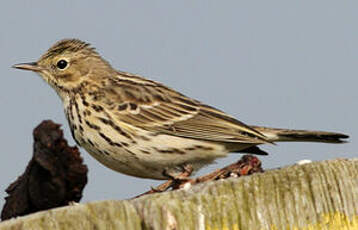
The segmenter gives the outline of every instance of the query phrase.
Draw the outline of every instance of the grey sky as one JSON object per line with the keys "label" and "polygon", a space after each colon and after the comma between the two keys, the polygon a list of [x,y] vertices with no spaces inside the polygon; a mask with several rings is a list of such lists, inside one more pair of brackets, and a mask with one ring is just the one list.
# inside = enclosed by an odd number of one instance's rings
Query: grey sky
{"label": "grey sky", "polygon": [[[277,146],[263,147],[272,154],[261,158],[264,168],[273,168],[288,165],[302,159],[320,160],[356,156],[358,144],[355,138],[358,133],[357,117],[358,113],[357,99],[358,49],[358,1],[287,1],[283,0],[259,1],[216,1],[212,0],[180,1],[153,0],[149,1],[118,0],[106,1],[33,1],[19,0],[2,2],[0,13],[1,34],[0,39],[0,74],[2,82],[0,86],[1,125],[0,198],[5,197],[5,187],[23,172],[32,154],[32,129],[44,119],[51,119],[63,125],[67,139],[73,144],[60,100],[53,90],[34,74],[9,68],[12,64],[35,60],[51,45],[59,39],[73,37],[88,41],[115,67],[122,70],[139,74],[161,82],[188,95],[226,111],[245,123],[288,128],[300,128],[344,132],[351,136],[350,143],[342,145],[303,143],[281,143]],[[129,198],[147,190],[152,186],[157,185],[159,181],[140,179],[119,174],[102,166],[81,149],[82,154],[89,169],[89,182],[85,189],[83,201]],[[206,172],[234,161],[241,156],[234,154],[201,172]],[[0,206],[4,205],[1,198]]]}

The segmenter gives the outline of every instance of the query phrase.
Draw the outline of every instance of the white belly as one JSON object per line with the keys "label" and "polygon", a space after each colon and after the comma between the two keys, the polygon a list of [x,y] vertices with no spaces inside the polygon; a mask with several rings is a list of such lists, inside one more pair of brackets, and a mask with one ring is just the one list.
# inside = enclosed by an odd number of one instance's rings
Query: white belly
{"label": "white belly", "polygon": [[[212,163],[216,158],[226,156],[227,152],[221,145],[206,143],[199,141],[178,137],[165,135],[160,135],[153,137],[149,140],[136,140],[136,144],[132,144],[125,147],[119,147],[108,144],[104,139],[90,131],[85,133],[86,138],[91,139],[92,145],[85,141],[80,143],[90,154],[103,164],[116,171],[133,176],[156,179],[168,179],[163,174],[164,170],[181,173],[181,166],[189,164],[193,167],[195,171],[208,164]],[[113,136],[112,139],[116,141],[120,139]]]}

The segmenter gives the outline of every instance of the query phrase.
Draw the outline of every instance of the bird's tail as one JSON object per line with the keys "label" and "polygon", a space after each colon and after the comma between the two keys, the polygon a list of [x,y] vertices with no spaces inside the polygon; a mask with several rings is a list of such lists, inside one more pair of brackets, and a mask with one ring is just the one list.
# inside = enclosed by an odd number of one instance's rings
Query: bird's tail
{"label": "bird's tail", "polygon": [[299,130],[280,129],[276,128],[272,128],[256,126],[250,126],[261,133],[267,137],[269,141],[276,142],[291,142],[289,141],[298,142],[314,142],[337,143],[344,143],[348,141],[342,140],[350,137],[344,134],[332,132],[319,131]]}

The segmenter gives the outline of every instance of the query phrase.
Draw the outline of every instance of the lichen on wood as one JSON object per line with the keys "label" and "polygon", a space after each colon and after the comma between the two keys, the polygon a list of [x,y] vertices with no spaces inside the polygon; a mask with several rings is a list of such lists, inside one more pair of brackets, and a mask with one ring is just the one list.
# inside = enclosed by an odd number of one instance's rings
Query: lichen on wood
{"label": "lichen on wood", "polygon": [[170,192],[148,195],[136,199],[123,201],[104,201],[60,208],[10,220],[0,223],[0,229],[77,229],[218,229],[314,229],[358,229],[358,160],[354,159],[347,160],[339,159],[300,165],[296,165],[249,176],[204,183],[188,188]]}

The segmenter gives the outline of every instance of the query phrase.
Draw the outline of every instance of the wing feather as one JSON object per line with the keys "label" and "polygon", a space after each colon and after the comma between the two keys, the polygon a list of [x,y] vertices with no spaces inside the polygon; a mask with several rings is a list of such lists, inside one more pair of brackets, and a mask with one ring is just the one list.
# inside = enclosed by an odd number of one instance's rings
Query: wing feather
{"label": "wing feather", "polygon": [[[217,109],[201,103],[200,102],[185,96],[159,83],[145,79],[135,75],[127,76],[121,71],[119,76],[111,87],[111,91],[119,95],[113,95],[113,97],[122,99],[117,104],[126,109],[114,111],[115,116],[114,118],[149,131],[182,137],[200,139],[209,141],[222,142],[252,143],[257,144],[269,142],[267,138],[258,131],[250,127],[221,111]],[[121,106],[127,103],[133,106]],[[126,80],[121,81],[122,78]]]}

